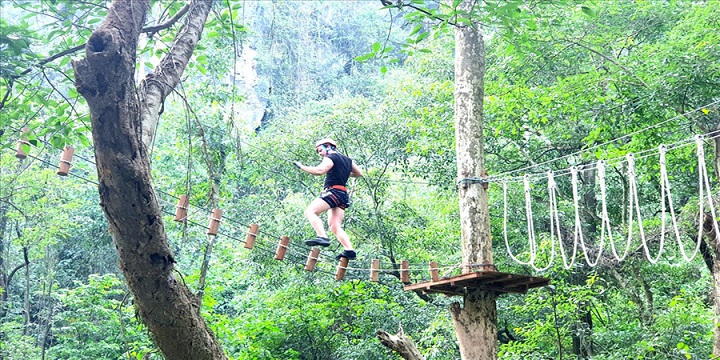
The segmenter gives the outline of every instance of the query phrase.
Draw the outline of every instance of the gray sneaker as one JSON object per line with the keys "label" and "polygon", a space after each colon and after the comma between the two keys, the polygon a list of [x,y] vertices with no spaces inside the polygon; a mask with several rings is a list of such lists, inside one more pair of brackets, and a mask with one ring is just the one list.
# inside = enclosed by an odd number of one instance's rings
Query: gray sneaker
{"label": "gray sneaker", "polygon": [[328,238],[322,237],[315,237],[315,238],[308,240],[305,241],[305,244],[309,246],[317,246],[326,247],[330,245],[330,241]]}

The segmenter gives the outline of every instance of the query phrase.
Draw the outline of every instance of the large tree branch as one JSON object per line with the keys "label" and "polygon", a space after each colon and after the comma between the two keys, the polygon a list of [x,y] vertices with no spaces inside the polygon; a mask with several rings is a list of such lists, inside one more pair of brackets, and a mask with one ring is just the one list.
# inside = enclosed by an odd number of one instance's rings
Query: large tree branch
{"label": "large tree branch", "polygon": [[[16,80],[30,73],[34,69],[42,66],[62,57],[76,53],[84,49],[88,44],[84,43],[59,52],[41,60],[17,74],[10,77],[8,84],[8,88],[3,98],[0,102],[0,111],[9,98],[11,91]],[[186,14],[190,8],[190,3],[188,3],[170,19],[164,23],[153,26],[149,26],[142,29],[141,33],[151,34],[149,36],[161,30],[167,29],[172,26]]]}
{"label": "large tree branch", "polygon": [[211,1],[194,0],[189,5],[188,14],[182,27],[177,33],[169,52],[163,58],[152,74],[148,75],[140,84],[139,91],[141,98],[142,136],[143,143],[149,149],[153,140],[165,98],[170,94],[179,82],[183,72],[189,62],[197,43],[200,39],[205,23],[211,7]]}
{"label": "large tree branch", "polygon": [[[26,75],[35,68],[40,67],[57,59],[65,56],[70,55],[82,50],[86,47],[86,43],[84,43],[65,50],[38,61],[38,63],[26,69],[20,73],[12,76],[11,79],[14,80]],[[177,22],[188,11],[190,4],[188,3],[174,16],[166,22],[162,24],[147,27],[142,29],[141,32],[151,34],[155,33],[161,30],[169,28]]]}
{"label": "large tree branch", "polygon": [[643,87],[647,88],[650,86],[646,82],[639,77],[630,69],[620,63],[614,59],[590,47],[579,42],[567,39],[569,40],[566,40],[570,43],[583,48],[599,56],[605,60],[617,66],[634,78],[640,82]]}
{"label": "large tree branch", "polygon": [[18,265],[10,272],[6,279],[4,284],[6,288],[2,293],[2,298],[3,302],[7,301],[8,291],[8,289],[13,278],[17,271],[27,266],[29,266],[29,261],[26,255],[25,257],[25,262]]}
{"label": "large tree branch", "polygon": [[147,33],[152,35],[152,34],[164,29],[166,29],[173,25],[183,17],[187,13],[190,8],[191,4],[189,1],[185,6],[178,11],[174,16],[164,23],[153,26],[146,27],[141,30],[142,33]]}
{"label": "large tree branch", "polygon": [[405,336],[402,327],[399,325],[399,330],[397,335],[390,334],[383,330],[379,330],[376,334],[381,344],[398,353],[403,359],[410,360],[425,360],[411,339]]}

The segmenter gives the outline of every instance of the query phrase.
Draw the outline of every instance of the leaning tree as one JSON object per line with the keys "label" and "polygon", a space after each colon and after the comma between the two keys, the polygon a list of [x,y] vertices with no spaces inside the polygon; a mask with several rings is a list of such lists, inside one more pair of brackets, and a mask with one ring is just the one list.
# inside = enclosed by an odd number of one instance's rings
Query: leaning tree
{"label": "leaning tree", "polygon": [[165,99],[177,84],[200,38],[212,4],[212,0],[192,0],[178,13],[184,16],[184,23],[176,34],[170,49],[153,72],[138,83],[135,81],[138,45],[151,5],[150,0],[114,0],[109,8],[108,15],[87,41],[84,58],[73,62],[76,89],[86,99],[90,112],[101,204],[119,255],[120,265],[133,296],[137,312],[147,326],[155,342],[167,359],[226,359],[223,349],[200,315],[198,298],[173,274],[175,261],[168,243],[159,205],[150,178],[150,165],[147,153]]}

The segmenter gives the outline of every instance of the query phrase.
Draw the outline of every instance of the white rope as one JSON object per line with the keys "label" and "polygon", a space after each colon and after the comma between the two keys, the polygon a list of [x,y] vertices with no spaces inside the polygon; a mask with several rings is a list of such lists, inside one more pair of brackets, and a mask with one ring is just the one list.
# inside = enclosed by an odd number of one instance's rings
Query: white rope
{"label": "white rope", "polygon": [[[591,267],[597,266],[601,258],[605,235],[605,225],[607,216],[607,212],[605,200],[605,162],[601,160],[597,164],[599,178],[602,197],[602,205],[603,209],[602,214],[602,222],[600,242],[599,243],[597,256],[595,261],[590,261],[589,252],[585,243],[583,236],[580,236],[580,242],[587,264]],[[582,233],[579,212],[579,205],[577,173],[577,169],[573,167],[575,171],[573,173],[573,193],[576,207],[575,211],[576,231]]]}
{"label": "white rope", "polygon": [[[603,239],[607,229],[607,237],[609,241],[612,252],[617,261],[622,261],[628,255],[632,236],[628,235],[625,250],[622,256],[618,254],[612,234],[612,228],[607,208],[607,200],[606,167],[606,162],[598,162],[598,170],[600,181],[602,209],[602,219],[601,242],[601,249],[602,247]],[[632,199],[630,203],[630,208],[632,208]],[[632,221],[632,217],[630,217],[630,221]]]}
{"label": "white rope", "polygon": [[666,159],[667,147],[663,144],[659,146],[659,152],[660,156],[659,161],[660,165],[661,197],[661,243],[664,239],[667,225],[666,216],[667,212],[666,209],[669,208],[670,216],[673,226],[674,233],[681,253],[685,261],[689,263],[693,260],[698,253],[700,246],[700,241],[697,241],[696,246],[691,256],[687,256],[685,249],[680,236],[674,209],[668,174],[667,173]]}
{"label": "white rope", "polygon": [[697,135],[695,139],[697,146],[698,166],[700,183],[699,190],[699,208],[698,243],[700,242],[703,230],[704,204],[703,198],[704,198],[703,189],[707,189],[707,199],[713,220],[713,228],[716,236],[716,240],[720,242],[720,229],[718,229],[717,218],[711,192],[711,189],[709,185],[709,180],[705,163],[705,158],[703,145],[704,137],[701,135]]}
{"label": "white rope", "polygon": [[[720,137],[720,131],[694,136],[698,154],[699,220],[698,236],[694,251],[690,255],[682,241],[677,217],[675,213],[667,168],[666,152],[670,149],[676,149],[692,145],[691,139],[667,145],[660,146],[661,222],[659,244],[656,256],[652,256],[644,230],[637,185],[635,161],[654,155],[648,150],[635,154],[629,154],[623,159],[618,158],[610,160],[615,166],[627,161],[628,171],[628,232],[624,251],[620,254],[613,237],[612,226],[607,208],[606,161],[602,160],[585,168],[597,170],[602,201],[602,224],[597,256],[592,260],[585,241],[580,214],[580,203],[578,173],[578,168],[574,166],[556,173],[547,172],[550,207],[550,241],[554,246],[555,236],[558,239],[564,267],[568,269],[573,266],[576,260],[578,239],[587,264],[591,267],[598,265],[601,258],[605,239],[607,237],[616,260],[621,262],[629,255],[633,240],[635,221],[637,224],[645,256],[651,264],[656,264],[662,256],[665,245],[666,232],[670,232],[668,221],[668,212],[680,251],[685,261],[690,262],[697,256],[704,231],[702,227],[705,206],[709,206],[714,221],[712,230],[720,243],[720,227],[717,223],[717,216],[711,190],[703,146],[706,139]],[[508,236],[508,183],[521,181],[520,177],[506,178],[492,177],[502,181],[503,185],[504,212],[503,231],[506,248],[510,257],[516,262],[522,265],[531,265],[534,269],[539,270],[534,264],[537,259],[538,249],[537,236],[532,218],[530,187],[530,181],[539,180],[541,175],[536,173],[522,176],[525,189],[525,202],[528,225],[529,249],[530,261],[522,261],[511,251]],[[569,261],[562,237],[557,197],[557,185],[555,178],[569,174],[572,176],[573,204],[575,208],[575,223],[573,235],[574,239],[572,255]]]}
{"label": "white rope", "polygon": [[443,270],[459,268],[459,263],[454,265],[443,266],[433,267],[413,268],[411,267],[407,269],[397,268],[398,269],[392,268],[379,268],[375,269],[371,268],[365,268],[349,266],[345,268],[349,270],[361,271],[365,271],[388,272],[402,271],[415,272],[429,272],[435,270]]}
{"label": "white rope", "polygon": [[580,220],[579,210],[580,210],[578,190],[578,170],[576,166],[571,166],[571,180],[575,213],[574,239],[575,249],[577,248],[578,239],[579,239],[588,265],[590,265],[589,262],[587,251],[584,244],[584,239],[581,221]]}
{"label": "white rope", "polygon": [[[498,183],[502,181],[507,181],[510,183],[521,183],[525,176],[503,177],[499,174],[485,178],[485,180],[494,183]],[[694,143],[694,135],[693,137],[669,144],[666,145],[669,151],[693,145]],[[636,160],[645,158],[656,155],[656,149],[648,149],[635,153]],[[627,161],[625,156],[619,157],[604,159],[607,165],[619,166]],[[546,178],[546,172],[539,172],[537,173],[528,173],[532,181]],[[555,179],[566,175],[570,175],[571,171],[570,167],[568,168],[555,171]],[[720,137],[720,131],[714,131],[703,134],[706,140]],[[584,165],[584,169],[596,169],[596,165],[592,164]]]}
{"label": "white rope", "polygon": [[569,265],[566,256],[560,228],[560,224],[557,200],[557,184],[554,179],[554,175],[552,171],[548,171],[548,183],[550,207],[550,214],[551,242],[554,242],[554,233],[557,233],[559,248],[563,263],[565,269],[570,269],[574,264],[576,259],[577,245],[577,235],[573,245],[573,251]]}
{"label": "white rope", "polygon": [[[536,241],[536,236],[534,228],[534,223],[532,220],[532,202],[531,200],[529,176],[526,176],[525,186],[526,198],[526,203],[528,218],[528,227],[532,227],[532,234],[533,238],[531,243],[534,247],[535,255],[531,264],[534,270],[541,272],[550,268],[553,264],[555,253],[555,244],[552,229],[553,224],[552,213],[552,204],[550,204],[551,230],[551,237],[550,241],[551,243],[550,258],[547,265],[541,269],[535,265],[535,261],[537,258],[538,245]],[[550,183],[552,174],[548,173],[548,189],[549,193],[552,193]]]}
{"label": "white rope", "polygon": [[522,265],[530,265],[534,260],[532,249],[532,245],[530,248],[531,257],[529,262],[522,261],[515,256],[512,251],[509,244],[507,230],[508,214],[507,184],[508,182],[504,180],[503,183],[503,188],[504,210],[503,231],[506,248],[509,256],[516,262]]}
{"label": "white rope", "polygon": [[632,235],[633,227],[632,211],[633,213],[633,200],[634,202],[634,206],[637,217],[638,230],[646,258],[652,264],[656,264],[662,255],[662,253],[664,246],[664,237],[661,236],[659,244],[659,248],[656,257],[654,258],[650,255],[649,248],[644,232],[644,230],[639,201],[635,171],[635,163],[633,154],[628,154],[627,157],[628,162],[629,198],[629,205],[628,246]]}
{"label": "white rope", "polygon": [[531,204],[531,199],[529,177],[528,175],[524,175],[524,191],[526,220],[528,233],[528,237],[530,252],[530,263],[534,268],[534,262],[536,258],[537,252],[537,245],[535,235]]}

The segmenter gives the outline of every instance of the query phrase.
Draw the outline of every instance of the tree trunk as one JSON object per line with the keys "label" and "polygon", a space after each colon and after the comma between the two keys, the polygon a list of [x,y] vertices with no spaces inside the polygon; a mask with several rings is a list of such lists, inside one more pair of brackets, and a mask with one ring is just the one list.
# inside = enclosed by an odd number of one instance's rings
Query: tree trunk
{"label": "tree trunk", "polygon": [[138,90],[134,81],[136,50],[141,29],[150,8],[150,0],[114,0],[108,12],[108,16],[87,42],[85,59],[73,62],[77,89],[87,101],[90,110],[101,205],[108,221],[110,230],[119,255],[120,265],[133,296],[137,312],[152,334],[152,338],[167,359],[227,359],[221,347],[199,314],[197,300],[186,286],[175,278],[173,255],[168,245],[160,210],[150,177],[150,167],[141,127],[142,111],[156,111],[147,105],[147,88],[174,83],[157,80],[161,75],[180,76],[198,40],[211,5],[210,1],[193,0],[185,23],[177,35],[170,52],[161,63],[174,65],[173,73],[162,74],[163,67],[152,83],[145,83]]}
{"label": "tree trunk", "polygon": [[[720,239],[717,239],[713,226],[717,220],[706,214],[704,224],[705,239],[709,248],[712,248],[711,252],[714,258],[712,262],[712,268],[713,286],[712,290],[714,306],[714,313],[713,344],[713,357],[720,357],[720,261],[717,260],[720,259]],[[720,144],[720,139],[714,137],[713,141],[714,147],[714,173],[719,180],[720,178]],[[714,200],[717,209],[718,201]]]}
{"label": "tree trunk", "polygon": [[464,297],[464,304],[462,309],[458,303],[453,303],[450,309],[453,321],[459,341],[461,357],[466,360],[479,359],[477,360],[493,359],[497,359],[498,354],[497,333],[497,321],[496,294],[485,290],[471,289]]}
{"label": "tree trunk", "polygon": [[[478,24],[471,26],[455,26],[455,127],[458,177],[461,183],[459,187],[462,257],[465,272],[469,272],[477,264],[493,264],[487,192],[481,184],[467,179],[478,178],[484,173],[483,136],[483,106],[485,63],[484,41]],[[451,306],[451,312],[459,343],[462,358],[475,360],[496,359],[498,354],[496,293],[473,289],[465,294],[462,309],[458,303]],[[464,0],[458,9],[470,12],[475,1]]]}
{"label": "tree trunk", "polygon": [[[720,288],[720,261],[715,261],[713,265],[712,275],[713,277],[713,288],[712,290],[714,306],[714,313],[715,317],[714,324],[715,324],[713,334],[713,358],[720,358]],[[716,250],[715,252],[717,255],[718,253]]]}
{"label": "tree trunk", "polygon": [[28,250],[27,246],[23,246],[23,254],[25,265],[25,277],[24,300],[24,320],[23,335],[27,335],[29,330],[30,324],[30,278],[29,265]]}
{"label": "tree trunk", "polygon": [[392,335],[382,330],[377,332],[377,336],[382,345],[383,345],[398,353],[404,360],[426,360],[419,351],[412,340],[404,335],[402,327],[399,327],[398,335]]}
{"label": "tree trunk", "polygon": [[714,307],[714,324],[715,324],[713,332],[713,358],[717,358],[720,357],[720,278],[720,261],[716,261],[720,258],[720,246],[716,237],[713,227],[714,220],[711,215],[705,214],[703,225],[704,234],[705,234],[704,240],[712,251],[711,252],[714,257],[714,261],[712,261],[712,277],[713,281],[712,286],[712,295]]}
{"label": "tree trunk", "polygon": [[4,313],[2,310],[4,307],[4,303],[7,297],[7,284],[8,284],[6,271],[5,270],[5,261],[4,257],[5,251],[5,234],[7,226],[7,215],[6,217],[7,206],[3,202],[0,206],[0,286],[3,290],[0,296],[0,317],[4,317]]}
{"label": "tree trunk", "polygon": [[[582,206],[581,217],[585,239],[596,245],[599,240],[598,223],[601,217],[597,215],[596,211],[598,204],[595,191],[597,171],[593,166],[587,164],[580,167],[580,172],[584,186],[581,195]],[[577,359],[587,359],[591,357],[593,345],[592,338],[593,329],[592,322],[592,317],[589,304],[585,302],[578,302],[575,311],[576,316],[572,325],[570,333],[572,341],[572,351]],[[569,283],[578,286],[585,286],[589,272],[587,268],[574,268],[569,277]],[[598,256],[597,252],[590,250],[588,256],[592,262]],[[623,201],[625,209],[628,203],[626,196]]]}

